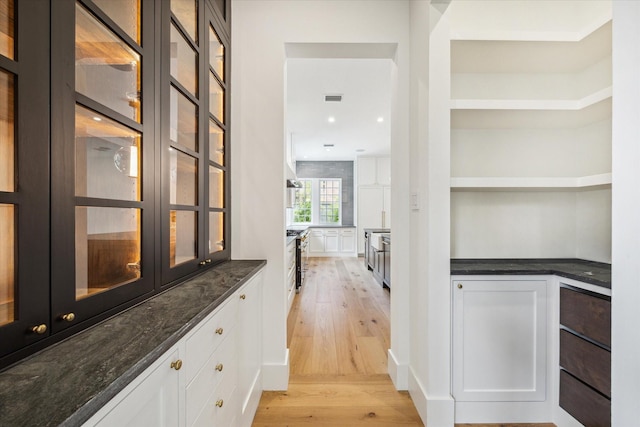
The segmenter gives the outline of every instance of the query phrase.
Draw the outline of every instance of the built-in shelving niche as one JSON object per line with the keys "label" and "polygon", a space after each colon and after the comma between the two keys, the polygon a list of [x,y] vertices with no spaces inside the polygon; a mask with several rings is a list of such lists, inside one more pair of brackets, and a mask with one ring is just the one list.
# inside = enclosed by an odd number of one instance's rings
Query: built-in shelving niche
{"label": "built-in shelving niche", "polygon": [[459,40],[451,41],[451,197],[452,257],[578,257],[606,262],[610,261],[611,215],[611,21],[577,42],[557,41]]}

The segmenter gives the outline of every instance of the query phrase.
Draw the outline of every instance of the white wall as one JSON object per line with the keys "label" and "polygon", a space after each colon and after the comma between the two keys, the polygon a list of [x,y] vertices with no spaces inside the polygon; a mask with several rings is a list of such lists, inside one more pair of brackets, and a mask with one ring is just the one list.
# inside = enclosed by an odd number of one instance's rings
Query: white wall
{"label": "white wall", "polygon": [[411,147],[411,192],[417,193],[419,200],[419,209],[410,211],[411,235],[410,270],[411,274],[410,307],[410,332],[411,336],[409,388],[412,398],[423,420],[428,426],[443,426],[454,425],[454,404],[450,394],[451,362],[450,310],[449,269],[449,179],[450,175],[449,132],[449,90],[450,86],[449,53],[450,46],[448,21],[440,15],[446,6],[442,4],[431,5],[428,1],[413,1],[411,5]]}
{"label": "white wall", "polygon": [[640,275],[640,119],[640,48],[638,44],[640,37],[640,1],[613,1],[613,80],[614,84],[613,103],[613,177],[612,200],[613,211],[612,256],[612,422],[615,427],[638,425],[638,397],[640,393],[640,342],[638,338],[638,326],[640,322],[640,287],[637,282]]}
{"label": "white wall", "polygon": [[[314,1],[247,0],[233,2],[232,63],[231,157],[232,161],[232,258],[267,258],[264,280],[264,388],[269,389],[286,389],[288,377],[288,353],[286,347],[286,310],[284,233],[285,225],[285,79],[286,43],[397,43],[396,56],[398,87],[395,94],[396,110],[392,122],[392,181],[394,186],[392,203],[408,207],[408,138],[408,3],[404,1]],[[391,305],[392,331],[392,346],[399,341],[406,344],[407,325],[398,326],[398,320],[406,311],[400,302],[408,282],[408,213],[396,215],[394,211],[393,225],[395,258],[392,265],[394,288]],[[406,362],[406,348],[401,345],[399,359]]]}

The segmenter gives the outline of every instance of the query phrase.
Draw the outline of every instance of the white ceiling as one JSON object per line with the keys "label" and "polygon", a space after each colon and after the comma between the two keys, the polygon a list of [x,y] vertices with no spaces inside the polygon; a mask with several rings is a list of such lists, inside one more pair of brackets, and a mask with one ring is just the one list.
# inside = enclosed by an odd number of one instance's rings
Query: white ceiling
{"label": "white ceiling", "polygon": [[[352,160],[359,156],[369,156],[390,155],[391,59],[287,59],[287,92],[286,115],[287,137],[293,140],[296,160]],[[342,102],[325,102],[325,95],[337,95],[343,95]],[[324,144],[334,144],[330,151],[325,150]],[[328,117],[332,117],[336,120],[331,124]],[[384,120],[378,123],[380,117]]]}

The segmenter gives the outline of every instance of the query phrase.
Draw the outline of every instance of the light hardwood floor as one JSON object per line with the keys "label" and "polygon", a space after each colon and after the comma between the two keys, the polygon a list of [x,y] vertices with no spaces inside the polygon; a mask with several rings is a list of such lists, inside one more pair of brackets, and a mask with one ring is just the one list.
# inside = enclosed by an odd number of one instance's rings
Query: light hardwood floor
{"label": "light hardwood floor", "polygon": [[[366,269],[362,258],[310,258],[306,283],[300,294],[296,295],[288,320],[288,344],[290,351],[290,376],[289,389],[284,392],[264,392],[253,423],[253,427],[280,426],[400,426],[424,426],[408,393],[396,391],[387,373],[387,350],[390,346],[389,292],[376,283],[370,271]],[[474,427],[512,427],[506,425],[494,424]],[[554,427],[551,423],[535,427]],[[534,427],[522,424],[517,427]]]}
{"label": "light hardwood floor", "polygon": [[253,425],[257,427],[268,426],[355,426],[359,425],[382,426],[423,426],[407,392],[397,392],[387,373],[387,350],[390,346],[389,292],[375,282],[370,271],[365,270],[363,258],[310,258],[305,286],[295,299],[288,320],[288,343],[290,351],[290,376],[289,389],[285,392],[264,392]]}

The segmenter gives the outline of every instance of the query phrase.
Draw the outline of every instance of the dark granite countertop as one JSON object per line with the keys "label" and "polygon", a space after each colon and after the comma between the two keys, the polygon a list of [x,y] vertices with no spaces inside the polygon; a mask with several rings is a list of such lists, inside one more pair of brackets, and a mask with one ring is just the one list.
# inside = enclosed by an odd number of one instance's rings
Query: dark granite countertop
{"label": "dark granite countertop", "polygon": [[0,426],[79,426],[87,420],[122,389],[261,269],[267,262],[256,260],[225,262],[191,279],[63,341],[45,349],[0,373]]}
{"label": "dark granite countertop", "polygon": [[611,265],[609,264],[579,259],[451,259],[451,275],[540,275],[551,274],[611,289]]}

